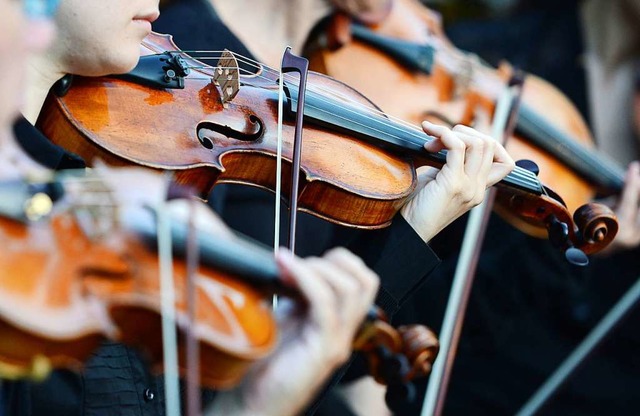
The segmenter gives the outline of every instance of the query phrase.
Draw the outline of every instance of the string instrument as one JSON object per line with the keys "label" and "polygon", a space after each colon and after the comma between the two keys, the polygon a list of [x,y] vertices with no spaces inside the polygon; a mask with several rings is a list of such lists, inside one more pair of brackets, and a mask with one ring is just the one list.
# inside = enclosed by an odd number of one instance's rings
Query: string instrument
{"label": "string instrument", "polygon": [[[498,98],[513,70],[506,64],[495,70],[476,56],[459,50],[446,38],[438,15],[414,0],[395,0],[388,18],[373,28],[354,23],[350,17],[339,14],[317,34],[308,47],[311,68],[336,78],[363,92],[386,111],[396,117],[418,124],[425,119],[440,123],[473,125],[478,108],[492,115]],[[536,162],[524,165],[536,173],[542,182],[553,188],[562,198],[569,211],[573,212],[594,198],[596,194],[620,193],[624,185],[625,170],[615,163],[593,149],[593,137],[577,109],[559,90],[539,77],[527,74],[514,134],[506,143],[506,148],[514,159],[529,159]],[[497,211],[522,231],[538,237],[546,237],[548,229],[514,215],[503,199],[498,198]]]}
{"label": "string instrument", "polygon": [[[167,35],[150,34],[142,43],[142,56],[138,65],[131,73],[119,77],[76,78],[71,85],[62,85],[48,98],[38,123],[44,134],[56,143],[88,160],[98,157],[110,164],[123,165],[134,163],[152,168],[175,171],[177,183],[193,185],[202,195],[207,195],[215,183],[242,183],[274,190],[279,72],[226,51],[215,55],[219,66],[211,66],[179,50]],[[426,165],[440,167],[446,162],[446,151],[427,153],[422,146],[430,139],[421,129],[383,113],[365,97],[345,84],[312,71],[308,79],[301,169],[305,180],[300,186],[298,206],[302,210],[336,223],[363,228],[379,228],[387,225],[417,186],[416,167]],[[546,229],[556,230],[555,240],[561,249],[593,253],[605,247],[615,236],[617,224],[611,211],[591,204],[578,210],[574,219],[560,198],[527,169],[517,168],[497,185],[507,207],[517,217]],[[296,75],[284,77],[285,113],[283,128],[283,178],[290,177],[291,145],[294,127],[291,116],[296,112],[297,94]],[[253,74],[243,71],[239,63],[253,67]],[[288,180],[283,179],[283,191],[287,192]]]}
{"label": "string instrument", "polygon": [[[0,183],[0,235],[6,243],[0,254],[0,373],[4,377],[29,376],[42,379],[53,366],[78,369],[103,338],[109,338],[142,349],[155,370],[162,370],[161,312],[156,215],[152,201],[145,207],[119,204],[110,189],[100,178],[64,174],[53,179],[30,182],[20,180]],[[303,301],[295,290],[284,284],[272,254],[267,250],[248,242],[228,239],[201,232],[197,236],[200,265],[192,281],[196,292],[195,312],[190,319],[187,309],[188,272],[184,257],[189,236],[185,223],[173,221],[171,231],[173,247],[179,258],[173,263],[174,288],[176,293],[175,318],[178,332],[181,373],[186,373],[185,339],[189,330],[196,338],[199,354],[199,378],[202,385],[212,388],[230,388],[240,381],[252,363],[267,356],[277,343],[278,329],[268,300],[275,293]],[[385,322],[383,314],[373,309],[354,340],[354,350],[364,352],[375,380],[403,392],[413,378],[427,375],[438,350],[437,338],[423,326],[415,325],[395,329]],[[126,178],[135,183],[136,176]]]}
{"label": "string instrument", "polygon": [[[15,206],[2,212],[0,233],[8,243],[0,255],[2,336],[1,361],[14,375],[33,374],[34,362],[41,371],[53,367],[79,368],[101,340],[108,338],[144,348],[156,369],[161,365],[159,268],[157,255],[132,227],[124,227],[123,222],[144,224],[154,220],[151,211],[126,210],[116,204],[109,189],[100,180],[84,178],[67,178],[42,185],[17,181],[1,184],[3,200]],[[196,281],[198,304],[196,330],[202,362],[200,377],[204,385],[228,386],[238,381],[250,363],[266,356],[275,344],[278,332],[264,296],[247,284],[210,268],[200,268]],[[33,222],[21,212],[23,205],[30,210],[50,210],[63,193],[68,201],[46,221]],[[184,293],[186,285],[185,261],[176,261],[173,267],[176,293]],[[183,335],[187,323],[185,298],[181,296],[176,303],[176,322]]]}

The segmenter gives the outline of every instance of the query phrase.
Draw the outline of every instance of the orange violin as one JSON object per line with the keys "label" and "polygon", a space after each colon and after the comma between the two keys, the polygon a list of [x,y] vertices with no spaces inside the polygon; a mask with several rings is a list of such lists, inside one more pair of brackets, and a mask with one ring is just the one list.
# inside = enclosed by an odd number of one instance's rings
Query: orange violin
{"label": "orange violin", "polygon": [[[18,181],[0,182],[0,235],[6,244],[0,255],[0,373],[5,377],[29,376],[42,379],[52,367],[79,368],[102,339],[109,338],[142,349],[156,370],[161,371],[163,361],[161,289],[158,263],[156,214],[152,209],[116,201],[111,186],[96,177],[65,175],[52,181],[30,182]],[[186,373],[186,338],[193,336],[198,345],[199,379],[202,385],[212,388],[230,388],[240,381],[252,363],[267,356],[276,344],[278,331],[269,300],[274,292],[300,300],[298,293],[285,285],[271,253],[253,244],[200,232],[197,241],[201,264],[194,276],[189,276],[184,256],[189,235],[185,224],[175,221],[171,231],[174,249],[179,255],[173,266],[175,305],[180,371]],[[395,329],[385,322],[381,313],[372,312],[354,340],[354,350],[363,352],[368,359],[372,375],[381,383],[400,386],[428,373],[438,350],[437,338],[423,326],[412,326]],[[145,176],[138,173],[126,177],[128,183],[149,185],[149,172]],[[195,311],[189,315],[187,293],[191,283],[195,293]]]}

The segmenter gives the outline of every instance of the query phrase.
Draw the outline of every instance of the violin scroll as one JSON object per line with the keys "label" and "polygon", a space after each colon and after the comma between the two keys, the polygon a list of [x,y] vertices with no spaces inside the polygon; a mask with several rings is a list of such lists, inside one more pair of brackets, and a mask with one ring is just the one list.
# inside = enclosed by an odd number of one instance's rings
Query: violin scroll
{"label": "violin scroll", "polygon": [[614,238],[618,230],[618,223],[615,214],[610,208],[605,205],[596,203],[588,203],[578,208],[574,214],[574,220],[578,229],[580,229],[583,240],[588,244],[597,245],[603,248],[607,246]]}
{"label": "violin scroll", "polygon": [[440,345],[436,335],[426,327],[422,325],[408,325],[397,328],[402,338],[404,353],[411,364],[411,371],[408,379],[412,379],[426,376],[431,372],[432,366],[438,354]]}
{"label": "violin scroll", "polygon": [[387,386],[386,401],[390,409],[394,409],[397,404],[412,401],[415,394],[415,389],[411,381],[416,378],[423,377],[429,374],[439,349],[439,344],[437,338],[433,332],[423,325],[415,325],[403,326],[396,329],[384,321],[384,316],[377,310],[373,310],[369,315],[354,344],[354,350],[359,351],[365,356],[369,367],[369,372],[376,382]]}

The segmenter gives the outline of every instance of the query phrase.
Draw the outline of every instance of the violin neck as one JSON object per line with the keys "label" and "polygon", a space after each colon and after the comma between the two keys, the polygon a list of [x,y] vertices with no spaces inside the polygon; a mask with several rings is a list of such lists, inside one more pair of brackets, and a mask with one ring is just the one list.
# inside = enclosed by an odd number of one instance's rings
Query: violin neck
{"label": "violin neck", "polygon": [[[334,100],[327,96],[318,93],[311,89],[306,92],[306,101],[304,111],[305,120],[321,126],[344,132],[352,136],[398,155],[403,156],[420,164],[426,164],[439,168],[446,163],[446,150],[435,153],[429,153],[423,148],[426,142],[434,139],[419,128],[404,122],[389,118],[383,113],[371,108]],[[524,169],[517,167],[500,182],[501,186],[513,187],[539,195],[544,192],[540,183],[534,174]],[[295,114],[297,105],[298,92],[297,87],[286,84],[287,108],[290,113]]]}
{"label": "violin neck", "polygon": [[[524,103],[522,103],[519,110],[516,128],[516,132],[523,135],[535,145],[549,153],[593,185],[597,187],[601,193],[620,193],[624,185],[625,170],[614,162],[602,155],[580,144],[577,140],[551,124]],[[431,74],[433,67],[435,50],[433,46],[379,35],[370,29],[358,24],[351,24],[351,30],[354,38],[370,45],[387,54],[409,69],[427,74]]]}
{"label": "violin neck", "polygon": [[353,24],[350,26],[352,36],[357,39],[376,48],[392,57],[408,69],[429,74],[433,71],[435,49],[433,46],[389,37],[380,35],[364,26],[359,24]]}
{"label": "violin neck", "polygon": [[588,148],[579,143],[576,139],[565,133],[547,121],[523,102],[519,109],[516,127],[516,132],[521,134],[534,144],[547,152],[592,184],[599,188],[601,193],[620,193],[624,185],[625,170],[613,161],[608,159],[602,154]]}
{"label": "violin neck", "polygon": [[[232,240],[197,231],[198,258],[201,264],[238,278],[259,290],[269,295],[276,294],[295,298],[299,297],[299,293],[284,284],[280,276],[280,272],[272,252],[258,243],[248,240],[248,237],[238,236]],[[151,221],[147,218],[129,219],[128,226],[144,239],[150,247],[157,247],[157,225],[152,215],[150,217]],[[183,258],[186,256],[189,235],[187,223],[172,220],[171,227],[171,238],[173,250],[176,255]]]}

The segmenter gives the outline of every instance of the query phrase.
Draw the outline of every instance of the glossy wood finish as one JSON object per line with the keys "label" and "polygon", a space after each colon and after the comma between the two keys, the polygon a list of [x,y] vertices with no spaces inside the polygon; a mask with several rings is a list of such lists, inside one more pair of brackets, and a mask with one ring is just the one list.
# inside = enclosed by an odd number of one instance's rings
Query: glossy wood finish
{"label": "glossy wood finish", "polygon": [[[77,78],[68,94],[61,98],[49,96],[38,125],[51,140],[90,161],[97,157],[113,164],[135,163],[152,168],[174,170],[178,183],[187,183],[206,195],[215,183],[242,183],[273,190],[275,186],[275,165],[277,122],[277,84],[272,77],[245,77],[238,95],[223,107],[217,86],[209,82],[210,68],[191,71],[184,90],[156,89],[113,78]],[[416,186],[415,170],[410,162],[343,134],[307,124],[303,134],[302,168],[304,181],[300,191],[299,206],[302,210],[341,224],[372,228],[385,227]],[[368,101],[342,83],[312,73],[308,79],[313,88],[332,91],[363,103]],[[285,117],[283,150],[284,160],[283,190],[287,194],[294,126]],[[251,134],[259,128],[253,120],[260,120],[263,131],[255,142],[230,138],[208,127],[227,126],[236,131]],[[156,35],[147,39],[146,52],[165,50],[167,40]],[[214,144],[213,149],[205,148],[198,139],[198,130]]]}
{"label": "glossy wood finish", "polygon": [[[44,378],[50,369],[63,367],[79,370],[101,340],[108,338],[140,348],[158,371],[162,368],[161,314],[158,258],[154,246],[129,229],[113,226],[106,235],[87,234],[72,211],[62,211],[48,220],[26,224],[0,216],[0,239],[5,242],[0,254],[0,345],[0,375],[7,378],[27,377]],[[186,372],[185,331],[188,326],[193,327],[200,353],[200,379],[202,384],[211,388],[226,388],[238,383],[254,361],[265,357],[275,345],[278,333],[269,302],[262,293],[239,280],[210,268],[200,267],[195,279],[197,298],[195,322],[188,320],[186,298],[186,263],[175,258],[173,268],[181,372]]]}

